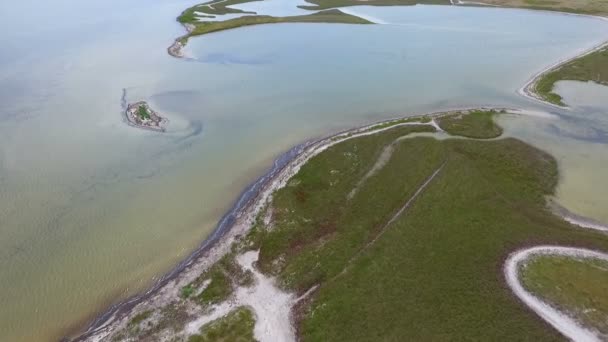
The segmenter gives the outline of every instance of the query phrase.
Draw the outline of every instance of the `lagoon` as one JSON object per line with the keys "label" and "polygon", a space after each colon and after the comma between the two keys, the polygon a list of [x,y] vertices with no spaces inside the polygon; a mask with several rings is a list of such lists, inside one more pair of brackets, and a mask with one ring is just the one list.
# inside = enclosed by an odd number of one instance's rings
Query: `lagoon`
{"label": "lagoon", "polygon": [[[538,70],[608,39],[608,22],[579,16],[521,10],[440,6],[388,7],[351,7],[348,11],[379,19],[384,25],[292,24],[263,25],[220,32],[192,39],[186,49],[192,60],[178,60],[167,55],[166,48],[183,30],[173,19],[193,1],[92,1],[86,5],[70,0],[43,6],[31,0],[0,6],[0,12],[8,17],[0,25],[8,38],[0,58],[0,289],[0,340],[21,341],[55,340],[79,327],[112,302],[143,289],[200,245],[245,186],[268,170],[274,157],[296,144],[357,125],[398,116],[484,105],[515,107],[555,113],[554,118],[508,117],[501,121],[507,132],[548,150],[559,158],[562,177],[557,200],[574,212],[606,222],[608,183],[600,177],[608,162],[608,133],[603,87],[588,107],[576,81],[558,86],[574,104],[572,110],[553,109],[519,96],[516,91]],[[166,135],[139,130],[125,124],[121,115],[121,97],[124,88],[129,101],[145,100],[170,119]],[[32,13],[34,23],[20,30],[11,29],[21,24],[15,13]]]}

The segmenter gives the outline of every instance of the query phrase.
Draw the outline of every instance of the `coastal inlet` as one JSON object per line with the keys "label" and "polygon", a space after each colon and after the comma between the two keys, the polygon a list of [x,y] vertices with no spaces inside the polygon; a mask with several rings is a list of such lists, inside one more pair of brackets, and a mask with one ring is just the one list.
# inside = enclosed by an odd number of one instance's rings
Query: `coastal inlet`
{"label": "coastal inlet", "polygon": [[162,117],[155,111],[144,101],[140,101],[128,105],[125,111],[125,115],[128,123],[133,126],[144,129],[160,132],[165,132],[165,127],[168,122],[168,120]]}

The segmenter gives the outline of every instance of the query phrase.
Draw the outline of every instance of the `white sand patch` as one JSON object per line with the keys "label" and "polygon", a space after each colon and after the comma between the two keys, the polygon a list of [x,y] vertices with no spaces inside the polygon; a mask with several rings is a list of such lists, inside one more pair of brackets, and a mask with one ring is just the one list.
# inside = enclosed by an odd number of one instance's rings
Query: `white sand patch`
{"label": "white sand patch", "polygon": [[608,254],[590,250],[578,248],[553,246],[537,246],[535,247],[519,250],[511,254],[505,263],[504,271],[508,286],[511,288],[515,295],[547,322],[569,339],[582,342],[589,341],[601,341],[598,333],[580,325],[577,321],[557,310],[531,293],[526,290],[520,282],[518,272],[519,266],[532,256],[537,255],[558,255],[569,256],[579,258],[590,258],[608,261]]}

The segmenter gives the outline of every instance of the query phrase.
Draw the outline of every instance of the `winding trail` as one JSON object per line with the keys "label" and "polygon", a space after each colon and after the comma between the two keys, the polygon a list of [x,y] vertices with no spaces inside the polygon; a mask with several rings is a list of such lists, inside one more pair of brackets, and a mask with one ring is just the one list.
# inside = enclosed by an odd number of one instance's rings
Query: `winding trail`
{"label": "winding trail", "polygon": [[578,258],[590,258],[608,261],[608,254],[587,249],[544,245],[543,245],[516,251],[511,254],[506,261],[504,267],[504,272],[506,279],[508,285],[518,298],[522,301],[543,319],[550,324],[562,334],[571,340],[584,342],[589,341],[601,341],[598,333],[582,326],[572,318],[557,310],[525,289],[519,280],[518,273],[519,266],[531,257],[537,255],[555,255],[568,256]]}

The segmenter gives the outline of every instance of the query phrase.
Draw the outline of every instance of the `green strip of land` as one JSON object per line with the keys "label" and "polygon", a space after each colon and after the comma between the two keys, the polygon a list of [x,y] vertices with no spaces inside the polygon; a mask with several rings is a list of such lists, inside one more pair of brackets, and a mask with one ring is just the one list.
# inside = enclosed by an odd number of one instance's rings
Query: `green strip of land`
{"label": "green strip of land", "polygon": [[608,261],[587,258],[581,259],[564,256],[557,256],[543,255],[534,257],[520,270],[523,285],[531,292],[563,311],[570,314],[588,326],[608,336]]}
{"label": "green strip of land", "polygon": [[[177,19],[180,23],[198,23],[198,18],[211,17],[215,17],[216,15],[235,14],[241,13],[252,14],[256,14],[253,12],[247,12],[237,9],[228,7],[228,6],[257,1],[263,1],[261,0],[228,0],[224,1],[212,1],[190,7],[183,12],[181,14]],[[202,13],[202,16],[196,13]]]}
{"label": "green strip of land", "polygon": [[[487,140],[458,138],[441,140],[412,134],[434,132],[435,128],[429,124],[412,125],[411,120],[397,120],[400,124],[383,123],[384,132],[348,139],[332,146],[309,160],[285,186],[275,192],[268,209],[270,224],[263,223],[267,212],[262,212],[250,232],[235,243],[227,256],[182,290],[182,296],[160,311],[158,324],[139,319],[127,332],[118,332],[118,336],[154,337],[169,332],[178,333],[190,319],[187,308],[195,304],[206,310],[210,304],[226,300],[236,286],[249,286],[252,280],[234,263],[235,256],[252,249],[261,250],[256,268],[267,275],[274,276],[281,288],[301,295],[315,286],[315,291],[295,308],[295,321],[298,338],[303,341],[441,341],[468,340],[491,341],[554,341],[564,339],[516,298],[505,284],[502,268],[505,258],[513,251],[530,245],[549,244],[573,244],[608,252],[608,235],[572,226],[547,209],[546,198],[554,194],[558,179],[557,164],[553,156],[513,138]],[[494,138],[500,130],[491,120],[500,113],[493,111],[472,111],[451,114],[438,119],[448,131],[465,136]],[[250,331],[251,321],[229,318],[222,328],[203,329],[199,338],[210,331]]]}
{"label": "green strip of land", "polygon": [[551,103],[562,106],[566,105],[563,101],[562,97],[553,91],[556,82],[564,80],[585,81],[592,81],[604,85],[608,85],[608,46],[604,48],[573,60],[553,70],[542,75],[537,81],[533,90],[543,99]]}
{"label": "green strip of land", "polygon": [[312,14],[306,15],[282,17],[278,17],[263,15],[250,15],[223,21],[204,21],[202,22],[189,19],[183,23],[186,23],[194,26],[187,35],[180,38],[181,44],[186,44],[189,37],[246,26],[276,23],[331,23],[354,24],[373,24],[364,19],[344,13],[336,9],[332,10],[320,11]]}

